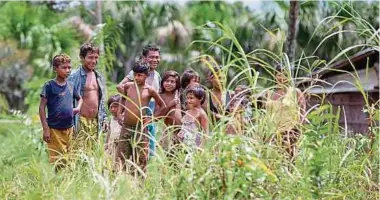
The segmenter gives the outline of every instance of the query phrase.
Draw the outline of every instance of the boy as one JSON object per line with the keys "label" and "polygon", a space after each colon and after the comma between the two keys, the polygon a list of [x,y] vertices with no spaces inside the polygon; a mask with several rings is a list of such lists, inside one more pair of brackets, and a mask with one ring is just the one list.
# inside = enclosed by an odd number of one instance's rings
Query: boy
{"label": "boy", "polygon": [[[146,84],[150,86],[157,91],[158,93],[160,88],[161,80],[160,74],[156,71],[160,62],[160,49],[157,47],[153,45],[150,44],[143,48],[141,60],[149,64],[149,71],[148,76],[146,79]],[[156,127],[154,123],[152,123],[147,125],[147,129],[150,135],[149,140],[149,155],[153,157],[155,150],[155,127]],[[129,74],[118,84],[117,88],[119,92],[122,92],[123,85],[128,82],[133,82],[134,78],[134,74],[133,70],[129,72]],[[149,102],[149,108],[146,112],[147,115],[152,117],[155,109],[155,103],[153,99]]]}
{"label": "boy", "polygon": [[[68,152],[68,148],[70,145],[70,140],[73,133],[74,117],[80,110],[82,103],[82,99],[77,90],[67,80],[68,77],[71,71],[71,60],[69,56],[62,54],[54,57],[52,62],[53,68],[56,73],[56,78],[49,81],[44,84],[42,91],[40,95],[41,97],[39,109],[40,120],[43,128],[43,139],[48,145],[49,163],[55,163],[58,168],[64,165],[65,161],[59,158],[63,154]],[[73,109],[73,97],[78,101],[78,106]],[[48,118],[46,118],[45,106],[48,110]]]}
{"label": "boy", "polygon": [[107,102],[108,108],[112,115],[111,117],[109,130],[106,136],[106,140],[105,149],[107,153],[111,156],[113,163],[116,163],[116,150],[120,134],[121,127],[118,122],[117,118],[117,114],[121,97],[119,94],[110,97]]}
{"label": "boy", "polygon": [[156,101],[158,106],[165,108],[166,106],[164,102],[158,93],[158,92],[145,82],[149,73],[149,66],[145,63],[135,63],[133,68],[134,76],[134,82],[128,82],[124,84],[121,92],[126,98],[121,98],[118,115],[122,125],[117,151],[117,156],[120,164],[124,167],[126,159],[130,159],[132,156],[132,161],[144,170],[145,170],[148,154],[147,148],[148,138],[144,131],[144,129],[142,121],[146,122],[143,118],[143,111],[149,109],[148,107],[151,97]]}
{"label": "boy", "polygon": [[91,150],[95,148],[95,145],[99,138],[101,131],[106,132],[108,131],[107,115],[106,113],[105,102],[106,92],[105,79],[96,68],[99,57],[99,48],[90,43],[81,46],[79,56],[81,60],[81,65],[78,70],[75,71],[70,75],[69,80],[74,83],[74,87],[78,89],[79,93],[83,98],[83,105],[78,116],[76,116],[74,121],[75,127],[75,137],[73,141],[73,150]]}

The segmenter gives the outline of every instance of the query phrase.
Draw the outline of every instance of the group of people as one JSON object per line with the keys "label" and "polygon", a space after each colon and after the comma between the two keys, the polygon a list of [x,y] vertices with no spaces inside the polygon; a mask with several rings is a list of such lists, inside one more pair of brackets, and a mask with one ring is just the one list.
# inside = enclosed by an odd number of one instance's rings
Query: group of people
{"label": "group of people", "polygon": [[[216,66],[210,69],[207,75],[207,80],[211,85],[210,90],[200,85],[200,76],[195,70],[185,70],[181,75],[173,69],[163,73],[162,77],[157,71],[160,61],[160,49],[150,44],[144,48],[140,59],[133,66],[132,70],[117,86],[118,93],[109,97],[107,105],[112,117],[108,120],[105,106],[106,90],[104,78],[96,69],[97,62],[99,58],[99,49],[92,44],[84,44],[80,50],[81,67],[71,74],[71,60],[69,56],[62,54],[54,57],[52,63],[56,78],[46,82],[41,92],[40,117],[43,129],[43,138],[48,147],[49,161],[58,165],[65,165],[61,155],[84,150],[92,150],[101,138],[101,133],[106,133],[105,149],[112,160],[116,170],[125,170],[131,166],[137,166],[144,171],[150,157],[154,156],[156,146],[160,145],[167,152],[171,154],[173,149],[184,147],[189,154],[204,146],[210,133],[209,129],[226,116],[236,120],[226,120],[226,134],[242,134],[247,123],[251,118],[252,104],[252,95],[249,87],[240,85],[230,92],[223,87],[226,80],[222,68]],[[289,142],[296,135],[295,124],[301,120],[302,113],[305,109],[305,103],[302,93],[297,89],[284,87],[287,79],[280,71],[276,76],[278,88],[266,94],[268,112],[279,119],[276,124],[281,132],[288,136]],[[156,134],[156,125],[159,120],[163,121],[165,126],[158,138]],[[46,106],[48,114],[46,119]]]}

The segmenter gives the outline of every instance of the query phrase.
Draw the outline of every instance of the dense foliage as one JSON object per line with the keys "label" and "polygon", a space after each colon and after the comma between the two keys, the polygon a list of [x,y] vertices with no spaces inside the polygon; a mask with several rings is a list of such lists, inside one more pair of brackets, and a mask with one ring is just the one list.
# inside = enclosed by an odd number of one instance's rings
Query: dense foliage
{"label": "dense foliage", "polygon": [[[0,197],[6,199],[153,199],[342,199],[379,199],[379,159],[378,155],[379,127],[374,127],[375,138],[359,135],[348,137],[342,136],[342,129],[338,124],[338,117],[330,105],[324,105],[307,114],[309,122],[302,127],[303,134],[298,143],[298,153],[291,161],[279,146],[266,143],[264,138],[274,134],[266,118],[265,110],[255,109],[254,119],[243,136],[225,136],[225,125],[216,126],[204,150],[197,153],[192,163],[186,163],[183,155],[179,155],[175,160],[168,158],[160,148],[156,157],[149,162],[146,180],[126,174],[117,174],[112,171],[110,162],[104,154],[102,140],[94,151],[75,155],[76,161],[62,171],[54,172],[54,168],[48,164],[45,146],[41,138],[41,129],[37,115],[37,109],[41,85],[53,76],[50,66],[50,59],[54,54],[65,52],[73,58],[73,66],[79,66],[78,51],[80,45],[91,40],[104,48],[98,68],[107,76],[109,95],[115,93],[115,83],[123,78],[144,45],[153,42],[161,46],[162,58],[159,70],[175,69],[180,72],[189,67],[203,73],[212,62],[224,65],[229,76],[226,87],[232,88],[243,80],[256,93],[273,85],[272,77],[273,67],[279,64],[296,69],[298,78],[291,81],[295,85],[314,69],[328,66],[336,60],[369,47],[379,49],[380,40],[377,2],[326,2],[304,1],[300,6],[295,62],[289,61],[283,47],[286,39],[288,2],[266,2],[267,7],[260,11],[249,9],[239,2],[233,3],[218,1],[207,2],[197,1],[182,5],[170,3],[158,4],[151,2],[104,2],[101,11],[103,24],[98,24],[96,13],[99,9],[94,2],[4,2],[0,3],[0,142],[1,151],[0,158]],[[378,105],[366,105],[373,121],[379,120]]]}

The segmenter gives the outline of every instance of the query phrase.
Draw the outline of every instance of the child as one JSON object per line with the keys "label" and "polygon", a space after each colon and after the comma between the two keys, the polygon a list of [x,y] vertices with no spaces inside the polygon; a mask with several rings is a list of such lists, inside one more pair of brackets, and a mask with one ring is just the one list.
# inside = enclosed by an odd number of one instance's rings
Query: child
{"label": "child", "polygon": [[123,97],[120,102],[118,113],[118,117],[122,126],[117,151],[117,157],[119,162],[124,168],[126,159],[130,159],[144,171],[147,163],[148,151],[147,147],[148,139],[143,127],[147,122],[143,117],[143,110],[147,110],[150,99],[153,98],[162,109],[166,109],[166,105],[155,89],[145,83],[145,81],[149,73],[149,66],[145,63],[140,63],[136,62],[133,68],[134,76],[134,82],[128,82],[123,85],[122,92]]}
{"label": "child", "polygon": [[161,138],[161,145],[164,150],[168,150],[172,142],[176,143],[171,136],[175,130],[175,125],[181,125],[181,120],[182,115],[181,114],[180,101],[178,96],[178,92],[180,88],[180,78],[178,73],[174,71],[168,71],[164,73],[163,78],[161,83],[160,94],[161,97],[164,101],[166,105],[166,109],[162,109],[157,105],[155,106],[156,108],[155,116],[164,118],[164,122],[168,129],[164,133]]}
{"label": "child", "polygon": [[[54,57],[52,64],[56,75],[55,79],[50,80],[44,84],[40,97],[41,96],[39,111],[40,120],[43,128],[43,139],[48,145],[49,163],[56,163],[56,169],[63,167],[66,161],[60,158],[63,154],[67,153],[70,145],[70,141],[73,133],[74,117],[80,110],[82,103],[82,99],[77,89],[72,86],[72,83],[68,82],[67,79],[71,72],[71,60],[69,56],[62,54]],[[74,97],[78,102],[78,106],[73,109],[73,103]],[[46,113],[45,108],[47,107],[48,112],[48,116],[46,119]]]}
{"label": "child", "polygon": [[182,119],[182,124],[180,133],[178,135],[179,139],[185,144],[191,148],[201,147],[204,142],[204,139],[201,139],[200,131],[207,135],[208,131],[208,120],[207,115],[201,106],[205,99],[205,92],[203,88],[199,86],[195,86],[187,89],[186,92],[186,98],[188,109],[185,114],[185,115]]}
{"label": "child", "polygon": [[200,77],[198,73],[192,70],[185,70],[181,76],[180,81],[181,79],[181,90],[180,92],[181,108],[184,113],[187,110],[186,105],[186,94],[185,96],[186,91],[185,91],[189,86],[193,86],[199,84],[200,82]]}
{"label": "child", "polygon": [[[158,68],[160,61],[160,48],[154,45],[150,44],[143,48],[141,57],[140,58],[141,61],[149,64],[149,68],[148,77],[144,80],[146,80],[146,84],[150,86],[158,92],[160,87],[161,78],[159,74],[156,69]],[[149,140],[149,152],[150,156],[153,156],[155,152],[155,139],[156,127],[154,123],[152,123],[147,125],[147,128],[150,135]],[[122,92],[123,85],[128,82],[133,82],[134,78],[133,70],[118,84],[117,88],[119,92]],[[156,104],[152,98],[149,104],[149,108],[146,112],[147,115],[152,116],[155,109]]]}
{"label": "child", "polygon": [[230,112],[231,119],[227,124],[226,129],[226,133],[229,134],[243,134],[244,128],[249,122],[250,119],[251,121],[252,115],[252,108],[250,104],[250,94],[251,96],[250,88],[244,85],[238,85],[235,89],[233,97],[230,102],[228,110],[229,114]]}
{"label": "child", "polygon": [[118,122],[117,116],[117,112],[119,107],[119,104],[121,97],[118,93],[117,95],[114,95],[109,98],[107,104],[108,104],[108,108],[110,111],[112,115],[111,119],[109,125],[110,123],[109,131],[106,136],[106,140],[105,149],[107,153],[111,156],[113,163],[116,163],[116,150],[120,133],[121,127]]}
{"label": "child", "polygon": [[296,148],[297,142],[300,136],[299,128],[303,121],[305,116],[306,109],[306,104],[305,99],[303,93],[299,89],[295,87],[288,81],[288,77],[290,77],[290,71],[283,71],[286,70],[279,65],[276,69],[275,76],[276,84],[274,89],[267,92],[265,105],[269,122],[271,123],[271,128],[274,128],[276,135],[270,136],[274,139],[271,140],[274,141],[278,138],[277,143],[281,144],[286,150],[289,154],[291,158],[293,158],[297,150]]}
{"label": "child", "polygon": [[227,110],[227,106],[231,98],[231,96],[230,92],[225,89],[224,86],[225,78],[221,68],[219,67],[215,67],[209,71],[208,76],[208,81],[211,83],[212,87],[210,91],[208,92],[206,100],[204,104],[203,103],[203,108],[209,113],[211,114],[212,124],[216,125],[214,124],[221,118],[224,116]]}

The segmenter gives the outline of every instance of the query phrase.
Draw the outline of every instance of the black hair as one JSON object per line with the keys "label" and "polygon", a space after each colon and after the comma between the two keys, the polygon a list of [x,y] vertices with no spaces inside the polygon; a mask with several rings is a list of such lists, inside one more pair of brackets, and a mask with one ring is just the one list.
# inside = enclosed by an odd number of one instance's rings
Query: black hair
{"label": "black hair", "polygon": [[119,102],[121,98],[121,95],[119,94],[114,95],[110,96],[107,102],[108,108],[109,109],[112,103]]}
{"label": "black hair", "polygon": [[98,54],[99,56],[99,48],[95,46],[91,43],[86,43],[88,44],[85,44],[80,47],[80,51],[79,55],[81,58],[85,58],[87,56],[88,52],[94,52]]}
{"label": "black hair", "polygon": [[210,68],[207,75],[210,77],[214,76],[215,74],[216,73],[217,73],[222,70],[222,67],[220,66],[213,66],[211,70]]}
{"label": "black hair", "polygon": [[148,45],[144,47],[142,51],[142,54],[145,58],[149,53],[149,51],[156,51],[160,52],[160,48],[152,44],[148,44]]}
{"label": "black hair", "polygon": [[59,67],[62,64],[67,63],[71,63],[71,59],[68,55],[64,54],[61,54],[54,56],[52,60],[52,64],[53,68]]}
{"label": "black hair", "polygon": [[246,85],[238,85],[236,88],[240,87],[242,91],[241,92],[239,95],[246,96],[246,95],[250,96],[251,95],[251,91],[250,87],[249,87]]}
{"label": "black hair", "polygon": [[206,96],[205,92],[204,88],[203,88],[200,86],[193,86],[195,87],[190,87],[185,91],[185,95],[189,94],[190,93],[194,95],[197,99],[201,100],[201,104],[203,104],[205,100],[205,94]]}
{"label": "black hair", "polygon": [[135,63],[132,70],[133,70],[134,73],[143,73],[148,75],[149,73],[149,71],[150,69],[148,64],[144,62],[135,62]]}
{"label": "black hair", "polygon": [[163,86],[165,81],[170,77],[174,77],[176,81],[174,82],[176,83],[175,90],[179,90],[180,86],[180,78],[178,72],[171,70],[167,71],[164,74],[160,84],[161,87],[160,92],[163,93],[165,92],[165,90]]}
{"label": "black hair", "polygon": [[187,87],[190,82],[192,78],[197,77],[195,78],[199,78],[199,74],[196,72],[192,70],[185,70],[181,76],[181,88],[184,89]]}

